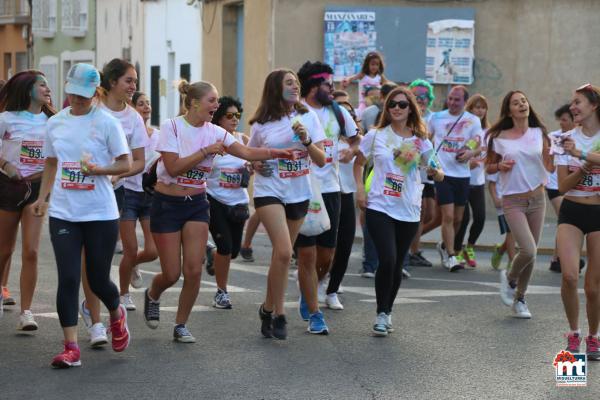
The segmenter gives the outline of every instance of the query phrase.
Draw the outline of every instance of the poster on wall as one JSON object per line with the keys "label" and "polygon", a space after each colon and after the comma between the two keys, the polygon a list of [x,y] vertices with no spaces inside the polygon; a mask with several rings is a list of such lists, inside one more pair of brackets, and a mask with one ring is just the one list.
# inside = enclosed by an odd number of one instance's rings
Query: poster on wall
{"label": "poster on wall", "polygon": [[426,65],[425,69],[426,79],[433,83],[440,84],[459,84],[468,85],[473,83],[474,39],[474,20],[445,19],[432,22],[428,24],[427,36]]}
{"label": "poster on wall", "polygon": [[325,12],[324,21],[325,25],[324,32],[324,61],[334,69],[334,81],[341,81],[344,77],[358,73],[361,69],[363,60],[368,52],[376,50],[375,12],[349,11],[330,11]]}

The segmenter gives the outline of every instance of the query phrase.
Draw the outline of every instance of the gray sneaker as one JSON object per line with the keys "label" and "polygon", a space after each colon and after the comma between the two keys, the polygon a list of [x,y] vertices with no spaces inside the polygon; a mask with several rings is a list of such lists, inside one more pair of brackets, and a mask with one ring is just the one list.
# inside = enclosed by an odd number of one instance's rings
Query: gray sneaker
{"label": "gray sneaker", "polygon": [[173,331],[174,340],[183,343],[195,343],[196,340],[186,327],[185,324],[179,324],[174,327],[174,333]]}
{"label": "gray sneaker", "polygon": [[388,334],[387,325],[386,327],[387,321],[387,315],[383,312],[382,312],[377,315],[374,325],[373,324],[372,332],[374,336],[383,337],[387,336]]}
{"label": "gray sneaker", "polygon": [[221,289],[218,289],[214,297],[213,302],[213,307],[217,308],[218,309],[232,309],[232,306],[229,294],[225,291]]}

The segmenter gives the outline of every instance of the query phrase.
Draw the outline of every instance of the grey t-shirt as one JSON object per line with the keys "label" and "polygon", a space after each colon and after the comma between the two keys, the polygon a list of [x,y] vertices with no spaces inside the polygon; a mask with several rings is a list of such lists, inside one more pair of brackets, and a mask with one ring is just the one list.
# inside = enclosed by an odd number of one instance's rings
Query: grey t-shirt
{"label": "grey t-shirt", "polygon": [[364,110],[362,114],[362,119],[361,123],[363,131],[365,134],[377,123],[376,118],[380,111],[379,106],[375,105],[371,105]]}

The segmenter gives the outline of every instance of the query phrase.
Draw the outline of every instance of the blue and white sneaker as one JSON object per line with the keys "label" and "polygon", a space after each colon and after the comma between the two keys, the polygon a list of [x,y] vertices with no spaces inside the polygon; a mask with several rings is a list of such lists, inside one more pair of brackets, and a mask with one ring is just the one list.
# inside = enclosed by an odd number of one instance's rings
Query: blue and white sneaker
{"label": "blue and white sneaker", "polygon": [[386,315],[386,328],[388,333],[392,333],[394,330],[392,322],[391,313],[387,314]]}
{"label": "blue and white sneaker", "polygon": [[79,312],[85,325],[88,330],[92,328],[93,324],[90,311],[89,310],[86,306],[86,301],[87,300],[83,299],[79,307]]}
{"label": "blue and white sneaker", "polygon": [[308,329],[308,332],[312,334],[319,334],[326,335],[329,333],[328,328],[325,322],[323,313],[319,311],[318,312],[311,314],[310,317]]}
{"label": "blue and white sneaker", "polygon": [[219,288],[216,293],[213,300],[213,307],[217,308],[218,309],[232,309],[232,305],[231,300],[229,294],[225,291]]}
{"label": "blue and white sneaker", "polygon": [[387,322],[388,324],[388,317],[384,312],[380,312],[377,316],[374,324],[372,330],[373,335],[376,336],[380,337],[384,337],[388,335]]}
{"label": "blue and white sneaker", "polygon": [[195,343],[196,340],[186,327],[185,324],[177,324],[179,325],[175,325],[173,334],[174,338],[174,340],[183,343]]}
{"label": "blue and white sneaker", "polygon": [[299,298],[299,306],[298,308],[299,314],[304,321],[309,321],[310,317],[310,313],[307,302],[305,300],[302,294],[301,294]]}

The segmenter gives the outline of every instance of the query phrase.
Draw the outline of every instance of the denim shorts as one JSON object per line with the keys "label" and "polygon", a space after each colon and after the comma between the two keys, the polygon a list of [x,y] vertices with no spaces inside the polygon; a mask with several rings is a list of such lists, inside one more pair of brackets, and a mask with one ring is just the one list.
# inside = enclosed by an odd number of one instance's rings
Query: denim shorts
{"label": "denim shorts", "polygon": [[120,220],[123,221],[131,221],[142,220],[150,218],[150,210],[152,202],[152,196],[144,192],[137,192],[126,188],[124,191]]}
{"label": "denim shorts", "polygon": [[150,215],[150,224],[151,232],[156,233],[171,233],[181,231],[186,222],[203,222],[208,224],[210,218],[209,203],[205,193],[192,196],[173,196],[165,195],[155,191],[153,197]]}

